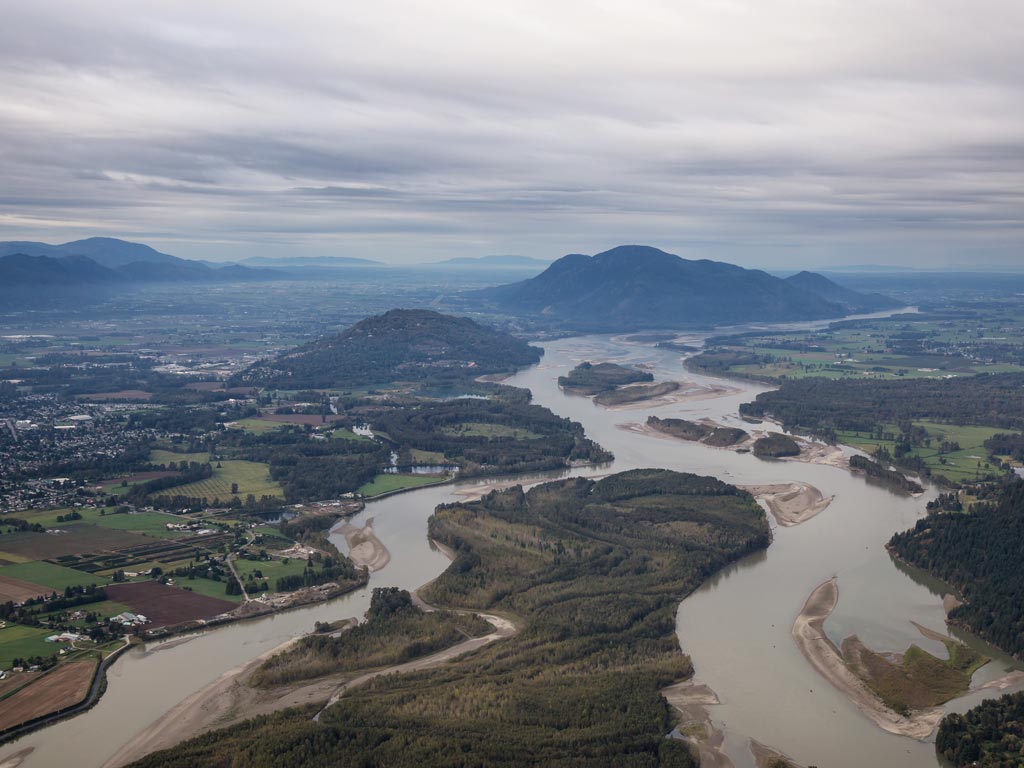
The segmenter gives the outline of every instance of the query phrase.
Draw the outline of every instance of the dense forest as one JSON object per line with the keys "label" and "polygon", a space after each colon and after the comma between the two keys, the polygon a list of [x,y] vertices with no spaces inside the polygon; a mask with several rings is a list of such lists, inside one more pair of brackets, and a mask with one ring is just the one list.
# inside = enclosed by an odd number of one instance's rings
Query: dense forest
{"label": "dense forest", "polygon": [[270,687],[332,674],[400,664],[456,644],[469,637],[482,636],[493,630],[489,623],[473,615],[444,611],[425,612],[413,605],[410,594],[403,589],[378,587],[373,590],[367,621],[333,636],[329,634],[315,634],[302,638],[297,646],[270,658],[260,666],[254,675],[252,683],[259,687]]}
{"label": "dense forest", "polygon": [[257,363],[232,379],[234,385],[255,385],[288,389],[317,388],[351,389],[399,382],[428,382],[435,386],[474,380],[479,375],[509,372],[540,361],[541,350],[506,333],[480,325],[470,319],[449,316],[426,310],[396,310],[361,321],[339,334],[329,336],[299,347],[272,360]]}
{"label": "dense forest", "polygon": [[791,429],[801,428],[820,433],[823,429],[869,431],[880,425],[927,419],[959,424],[980,425],[1011,429],[1024,429],[1024,374],[1011,373],[942,379],[878,380],[835,380],[818,377],[785,380],[779,389],[759,394],[754,402],[740,405],[740,415],[757,418],[770,415]]}
{"label": "dense forest", "polygon": [[492,493],[477,502],[440,506],[430,521],[430,534],[457,550],[456,559],[425,595],[436,604],[502,611],[516,615],[520,633],[439,668],[405,675],[381,677],[350,692],[311,724],[312,710],[293,710],[200,737],[136,763],[147,768],[176,768],[201,764],[243,768],[291,764],[393,766],[453,765],[494,766],[672,766],[692,768],[697,764],[684,742],[666,738],[675,719],[660,689],[693,673],[689,659],[678,650],[674,617],[680,599],[723,565],[769,544],[770,532],[763,512],[749,495],[715,479],[661,470],[635,470],[598,481],[575,479]]}
{"label": "dense forest", "polygon": [[966,601],[950,613],[950,620],[961,624],[1003,649],[1019,657],[1024,655],[1024,571],[1021,567],[1021,554],[1024,550],[1024,481],[1016,481],[1003,489],[994,502],[974,504],[969,513],[937,513],[919,521],[912,530],[894,535],[888,545],[891,551],[907,562],[926,570],[955,587]]}
{"label": "dense forest", "polygon": [[963,715],[955,713],[946,716],[940,724],[936,738],[936,750],[939,755],[957,768],[1019,768],[1024,762],[1024,692],[1005,695],[998,699],[988,700]]}
{"label": "dense forest", "polygon": [[749,437],[748,433],[738,428],[706,425],[701,423],[677,418],[661,418],[654,416],[649,416],[646,425],[660,432],[682,439],[701,442],[716,447],[727,447],[742,442]]}
{"label": "dense forest", "polygon": [[613,459],[611,454],[586,437],[581,424],[555,415],[546,408],[517,399],[459,399],[439,402],[433,401],[382,413],[371,421],[375,430],[381,430],[395,445],[444,454],[445,460],[461,465],[461,476],[528,472],[567,467],[571,461],[604,462]]}

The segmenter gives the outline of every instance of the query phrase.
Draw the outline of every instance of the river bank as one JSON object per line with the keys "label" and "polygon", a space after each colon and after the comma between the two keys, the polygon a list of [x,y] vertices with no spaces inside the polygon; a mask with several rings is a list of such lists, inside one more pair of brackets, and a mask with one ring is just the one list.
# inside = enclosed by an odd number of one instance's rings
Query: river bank
{"label": "river bank", "polygon": [[153,752],[170,748],[185,740],[259,716],[271,714],[288,708],[323,702],[320,713],[349,691],[382,675],[407,673],[431,668],[447,662],[497,640],[512,636],[519,628],[506,618],[487,614],[479,614],[494,627],[494,631],[481,637],[468,639],[433,654],[401,664],[369,671],[353,677],[351,673],[341,673],[266,690],[255,688],[249,683],[257,669],[270,657],[287,651],[304,638],[296,637],[225,673],[219,678],[175,706],[165,717],[149,726],[123,747],[104,764],[104,768],[121,768]]}

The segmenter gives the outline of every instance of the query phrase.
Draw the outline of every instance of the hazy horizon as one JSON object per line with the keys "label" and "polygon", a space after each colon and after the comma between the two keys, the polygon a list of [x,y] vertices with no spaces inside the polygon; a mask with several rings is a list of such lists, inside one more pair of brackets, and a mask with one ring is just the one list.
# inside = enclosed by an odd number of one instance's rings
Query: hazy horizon
{"label": "hazy horizon", "polygon": [[625,242],[650,244],[686,258],[706,258],[766,269],[827,269],[859,264],[917,267],[1016,267],[1024,244],[1024,157],[1020,135],[1024,112],[1019,52],[1024,46],[1024,6],[1006,1],[970,4],[908,0],[894,3],[698,2],[679,7],[657,2],[483,5],[451,0],[422,6],[385,2],[358,11],[333,3],[179,5],[100,0],[87,6],[66,2],[10,8],[0,33],[0,132],[5,193],[0,198],[0,239],[63,242],[91,236],[119,236],[186,258],[222,261],[257,256],[344,256],[408,265],[464,256],[515,254],[550,260],[572,252],[595,253]]}

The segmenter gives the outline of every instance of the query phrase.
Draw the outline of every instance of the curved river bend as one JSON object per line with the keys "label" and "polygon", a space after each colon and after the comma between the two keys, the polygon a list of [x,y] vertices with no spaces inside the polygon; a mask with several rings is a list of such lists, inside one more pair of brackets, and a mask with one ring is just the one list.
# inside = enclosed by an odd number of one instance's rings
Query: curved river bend
{"label": "curved river bend", "polygon": [[[555,379],[585,359],[650,365],[657,380],[685,380],[707,386],[723,382],[684,371],[679,354],[600,335],[548,342],[542,363],[520,372],[506,383],[532,389],[535,401],[584,424],[589,437],[616,453],[612,466],[518,477],[517,482],[529,483],[571,475],[598,475],[641,467],[663,467],[713,476],[738,484],[810,483],[836,499],[822,514],[794,528],[776,528],[772,547],[721,572],[681,604],[677,620],[681,648],[693,657],[698,680],[712,688],[723,702],[709,713],[726,738],[723,749],[738,768],[754,768],[747,744],[750,737],[784,751],[801,763],[838,768],[872,765],[936,767],[933,745],[889,734],[876,727],[813,671],[790,638],[791,625],[813,587],[834,575],[838,576],[840,603],[824,627],[835,642],[854,632],[875,650],[902,651],[912,642],[941,656],[945,647],[920,635],[910,621],[945,632],[940,585],[896,567],[882,546],[894,532],[910,527],[924,512],[925,499],[898,496],[835,467],[794,462],[765,462],[752,456],[623,430],[620,424],[645,422],[648,415],[707,418],[741,427],[736,408],[765,388],[748,382],[727,382],[735,390],[709,399],[618,410],[606,410],[587,399],[563,395]],[[180,701],[229,670],[313,628],[314,622],[363,615],[373,586],[415,588],[438,576],[449,563],[426,539],[426,522],[435,506],[509,480],[504,478],[424,488],[371,503],[352,522],[358,526],[372,516],[376,534],[391,552],[391,564],[371,577],[368,587],[330,602],[133,649],[108,671],[108,690],[94,709],[0,748],[0,768],[7,768],[7,759],[30,748],[22,764],[28,768],[48,768],[66,765],[101,766],[118,749]],[[975,675],[976,684],[1000,676],[1015,663],[972,638],[960,636],[996,659]],[[953,702],[949,708],[963,711],[978,702],[978,692]]]}

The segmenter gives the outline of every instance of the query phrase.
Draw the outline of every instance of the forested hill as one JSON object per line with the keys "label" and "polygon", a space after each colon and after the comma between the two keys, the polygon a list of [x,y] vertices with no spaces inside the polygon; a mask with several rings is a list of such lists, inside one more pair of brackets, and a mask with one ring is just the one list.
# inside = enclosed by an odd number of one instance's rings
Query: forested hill
{"label": "forested hill", "polygon": [[890,549],[905,561],[924,569],[957,588],[966,602],[951,612],[950,619],[963,624],[992,643],[1019,657],[1024,656],[1024,571],[1021,567],[1021,554],[1024,550],[1024,481],[1016,481],[1005,488],[995,503],[975,505],[970,513],[947,513],[933,514],[918,522],[913,530],[894,535],[889,544]]}
{"label": "forested hill", "polygon": [[511,335],[479,324],[470,319],[445,315],[433,311],[396,309],[361,321],[343,332],[301,346],[274,359],[255,364],[234,378],[236,384],[281,387],[289,389],[355,387],[402,382],[434,382],[440,384],[468,380],[486,374],[510,372],[539,361],[542,351]]}
{"label": "forested hill", "polygon": [[714,325],[758,321],[788,321],[840,317],[852,311],[868,311],[879,308],[879,297],[868,297],[840,287],[820,275],[786,281],[762,271],[706,260],[687,260],[649,246],[621,246],[594,256],[574,254],[563,257],[538,276],[517,283],[478,291],[468,297],[503,312],[540,318],[549,325],[575,330],[606,332],[639,329]]}

